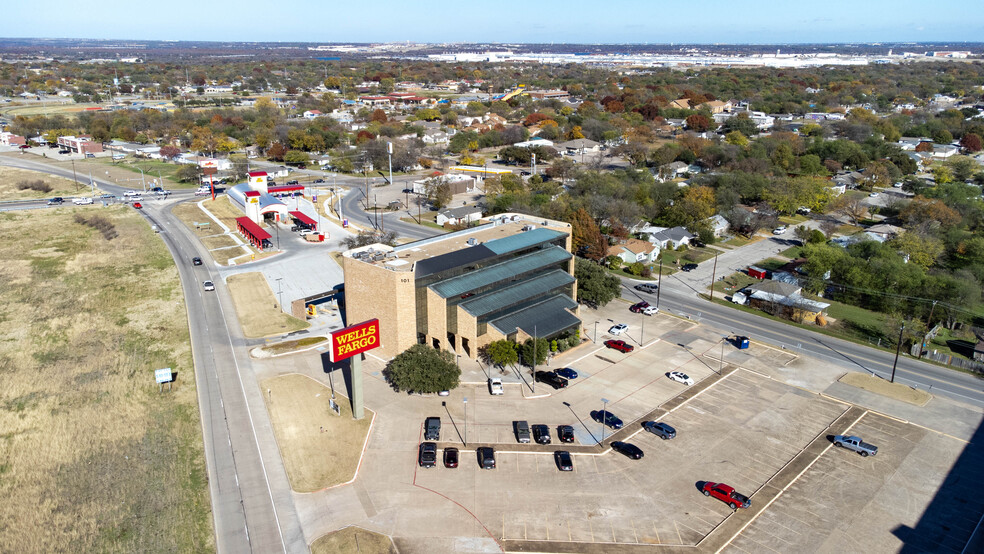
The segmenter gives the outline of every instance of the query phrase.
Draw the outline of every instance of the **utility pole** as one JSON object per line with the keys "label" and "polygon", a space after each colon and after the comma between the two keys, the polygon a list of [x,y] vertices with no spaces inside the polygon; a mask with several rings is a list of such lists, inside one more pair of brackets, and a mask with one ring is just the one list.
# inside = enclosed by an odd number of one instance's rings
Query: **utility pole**
{"label": "utility pole", "polygon": [[894,383],[895,374],[901,346],[903,337],[904,325],[904,321],[900,327],[899,340],[898,338],[897,348],[892,370],[891,378],[890,382]]}
{"label": "utility pole", "polygon": [[662,265],[662,259],[660,259],[659,273],[658,275],[657,296],[657,300],[656,307],[658,310],[659,306],[661,288]]}
{"label": "utility pole", "polygon": [[[927,346],[926,339],[927,335],[923,335],[917,359],[921,359],[923,353],[923,349]],[[927,327],[932,326],[932,317],[935,310],[936,305],[938,301],[934,300],[929,317],[927,320]]]}
{"label": "utility pole", "polygon": [[712,272],[712,280],[710,288],[710,301],[714,302],[713,301],[714,290],[713,287],[715,281],[716,275],[716,267],[719,254],[716,254],[714,260],[714,264]]}

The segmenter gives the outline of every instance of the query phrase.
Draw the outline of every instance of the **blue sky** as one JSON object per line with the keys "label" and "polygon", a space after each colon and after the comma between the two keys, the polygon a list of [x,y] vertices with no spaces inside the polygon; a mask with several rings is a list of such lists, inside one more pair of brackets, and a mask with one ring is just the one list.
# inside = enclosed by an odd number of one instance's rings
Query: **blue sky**
{"label": "blue sky", "polygon": [[0,37],[316,42],[545,42],[592,43],[775,43],[779,42],[984,41],[984,12],[975,0],[833,0],[806,2],[799,0],[624,0],[611,2],[576,0],[501,0],[497,2],[421,0],[319,0],[173,0],[75,4],[7,0],[0,14]]}

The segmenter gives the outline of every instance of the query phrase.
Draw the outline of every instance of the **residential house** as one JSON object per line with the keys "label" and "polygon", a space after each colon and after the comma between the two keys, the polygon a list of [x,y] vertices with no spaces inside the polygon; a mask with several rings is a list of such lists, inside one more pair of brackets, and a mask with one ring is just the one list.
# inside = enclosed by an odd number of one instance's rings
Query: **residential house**
{"label": "residential house", "polygon": [[615,256],[619,258],[626,264],[630,264],[638,262],[646,264],[653,263],[657,260],[660,250],[658,246],[652,243],[642,240],[636,239],[629,239],[624,242],[616,245],[609,246],[606,256]]}
{"label": "residential house", "polygon": [[550,147],[554,147],[554,143],[550,140],[538,138],[532,138],[532,139],[520,142],[515,143],[511,146],[522,148],[533,148],[539,146]]}
{"label": "residential house", "polygon": [[880,238],[879,242],[883,242],[891,239],[905,232],[904,228],[888,224],[881,223],[879,224],[873,225],[865,230],[865,233],[876,236]]}
{"label": "residential house", "polygon": [[697,237],[688,231],[684,227],[679,226],[661,230],[650,234],[650,242],[656,244],[662,249],[675,249],[685,245],[689,245]]}
{"label": "residential house", "polygon": [[734,105],[730,100],[726,101],[714,100],[715,101],[706,102],[697,106],[697,109],[706,108],[713,114],[729,112],[733,109]]}
{"label": "residential house", "polygon": [[658,169],[655,176],[662,181],[668,181],[686,174],[689,166],[684,162],[676,161],[660,166]]}
{"label": "residential house", "polygon": [[801,295],[801,287],[797,285],[774,280],[770,280],[751,285],[733,296],[733,301],[742,304],[746,303],[755,308],[799,322],[815,322],[831,304],[809,299]]}
{"label": "residential house", "polygon": [[557,144],[557,148],[562,150],[568,155],[583,155],[586,153],[598,153],[601,149],[600,143],[589,139],[576,139],[573,140]]}
{"label": "residential house", "polygon": [[310,110],[303,112],[302,117],[306,119],[312,120],[318,117],[322,117],[324,114],[318,110]]}
{"label": "residential house", "polygon": [[717,214],[707,219],[713,232],[714,236],[719,238],[723,236],[728,232],[730,225],[726,218],[719,214]]}
{"label": "residential house", "polygon": [[421,138],[424,143],[430,145],[448,145],[450,141],[450,134],[439,129],[434,130],[427,130]]}
{"label": "residential house", "polygon": [[686,98],[682,98],[670,102],[668,107],[672,108],[681,109],[691,109],[690,100]]}
{"label": "residential house", "polygon": [[448,183],[450,187],[452,195],[460,194],[474,190],[476,186],[475,180],[472,176],[453,174],[442,174],[441,172],[435,171],[426,179],[417,180],[412,182],[412,191],[416,194],[427,195],[429,187],[439,184],[443,181]]}
{"label": "residential house", "polygon": [[438,225],[452,225],[467,224],[481,219],[482,215],[482,211],[480,207],[476,206],[463,206],[455,208],[446,208],[438,212],[435,220]]}

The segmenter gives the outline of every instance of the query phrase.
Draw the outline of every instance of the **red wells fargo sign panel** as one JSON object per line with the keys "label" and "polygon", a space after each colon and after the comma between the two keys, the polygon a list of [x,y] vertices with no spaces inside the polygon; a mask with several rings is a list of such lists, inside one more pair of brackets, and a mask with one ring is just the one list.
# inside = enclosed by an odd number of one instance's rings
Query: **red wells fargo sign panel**
{"label": "red wells fargo sign panel", "polygon": [[330,357],[333,362],[338,362],[360,353],[376,348],[380,345],[380,339],[378,318],[367,321],[331,333],[331,344]]}

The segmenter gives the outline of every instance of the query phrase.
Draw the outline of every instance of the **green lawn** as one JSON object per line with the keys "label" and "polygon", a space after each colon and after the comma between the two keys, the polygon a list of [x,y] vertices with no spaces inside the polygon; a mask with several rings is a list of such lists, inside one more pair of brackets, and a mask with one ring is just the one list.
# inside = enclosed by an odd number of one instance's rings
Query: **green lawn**
{"label": "green lawn", "polygon": [[758,262],[754,266],[771,271],[775,271],[788,263],[788,261],[783,259],[773,258],[769,258]]}
{"label": "green lawn", "polygon": [[675,262],[679,261],[680,265],[691,263],[701,263],[710,259],[721,252],[719,250],[708,248],[693,248],[685,251],[667,250],[661,251],[660,256],[664,266],[675,266]]}
{"label": "green lawn", "polygon": [[752,242],[752,239],[736,235],[720,244],[725,245],[723,246],[739,247],[743,246]]}
{"label": "green lawn", "polygon": [[780,255],[790,259],[796,259],[802,257],[802,251],[804,247],[800,245],[798,245],[789,248],[781,252],[780,251]]}
{"label": "green lawn", "polygon": [[180,164],[169,163],[157,160],[133,159],[128,159],[114,162],[107,158],[104,163],[128,170],[138,174],[143,171],[144,178],[148,181],[161,177],[173,183],[178,187],[185,188],[197,187],[197,183],[179,183],[177,177],[177,173],[181,166]]}

